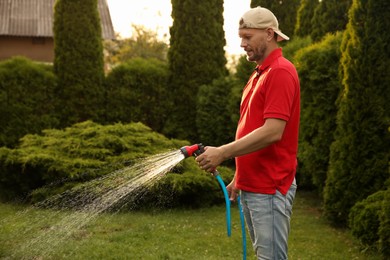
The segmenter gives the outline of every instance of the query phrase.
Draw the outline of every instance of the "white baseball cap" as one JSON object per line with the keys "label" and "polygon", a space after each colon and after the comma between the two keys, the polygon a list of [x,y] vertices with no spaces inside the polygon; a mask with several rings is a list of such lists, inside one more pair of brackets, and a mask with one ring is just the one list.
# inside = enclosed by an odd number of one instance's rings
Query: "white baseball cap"
{"label": "white baseball cap", "polygon": [[269,10],[265,8],[259,6],[251,9],[243,14],[239,22],[239,29],[265,29],[269,28],[273,29],[278,36],[277,41],[289,40],[289,37],[281,32],[278,21],[275,15]]}

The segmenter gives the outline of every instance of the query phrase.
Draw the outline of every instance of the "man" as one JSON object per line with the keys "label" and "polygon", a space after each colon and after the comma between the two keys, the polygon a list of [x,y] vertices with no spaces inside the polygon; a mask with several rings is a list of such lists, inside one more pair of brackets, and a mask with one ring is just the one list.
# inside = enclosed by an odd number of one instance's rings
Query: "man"
{"label": "man", "polygon": [[300,112],[300,85],[295,66],[282,56],[282,51],[277,42],[290,39],[279,30],[277,19],[272,12],[264,8],[259,7],[248,10],[241,18],[239,24],[239,35],[241,39],[241,46],[246,52],[248,60],[257,63],[256,69],[250,78],[243,91],[240,109],[240,118],[237,129],[235,141],[218,147],[206,147],[204,153],[195,159],[202,169],[211,172],[226,159],[235,157],[236,163],[236,172],[234,178],[227,188],[231,200],[235,200],[240,190],[241,201],[247,225],[255,252],[258,259],[287,259],[288,239],[292,206],[296,190],[295,177],[297,162],[298,133]]}

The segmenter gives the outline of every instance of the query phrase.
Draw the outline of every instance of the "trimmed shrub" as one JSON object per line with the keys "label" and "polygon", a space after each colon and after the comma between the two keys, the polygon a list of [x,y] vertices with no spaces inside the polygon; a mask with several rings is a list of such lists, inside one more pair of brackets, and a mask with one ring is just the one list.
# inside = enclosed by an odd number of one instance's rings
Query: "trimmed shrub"
{"label": "trimmed shrub", "polygon": [[213,80],[227,76],[228,72],[226,65],[227,61],[225,55],[224,47],[226,44],[223,27],[223,0],[204,0],[200,1],[186,0],[172,0],[172,13],[173,23],[170,29],[170,46],[168,51],[169,69],[170,74],[169,78],[170,92],[171,96],[168,100],[171,104],[170,113],[165,126],[163,133],[171,137],[189,140],[195,142],[198,138],[196,126],[196,108],[197,96],[200,86],[211,84]]}
{"label": "trimmed shrub", "polygon": [[98,5],[97,0],[59,0],[55,2],[54,25],[54,50],[55,54],[54,65],[54,71],[58,78],[58,87],[55,92],[59,103],[57,111],[61,119],[61,126],[65,127],[75,123],[90,120],[97,120],[101,117],[103,112],[104,90],[103,86],[104,78],[104,71],[103,48],[100,18],[98,11]]}
{"label": "trimmed shrub", "polygon": [[155,59],[134,58],[114,68],[108,75],[106,81],[107,100],[106,103],[106,121],[109,123],[124,122],[122,123],[135,122],[141,122],[156,131],[161,132],[169,112],[167,105],[167,96],[168,90],[167,85],[168,69],[166,63]]}
{"label": "trimmed shrub", "polygon": [[389,1],[369,0],[354,0],[349,13],[350,20],[344,34],[341,49],[341,62],[340,71],[343,86],[341,95],[338,100],[337,127],[334,136],[335,140],[331,146],[330,160],[324,192],[324,206],[326,215],[335,225],[347,225],[349,211],[355,203],[364,199],[369,195],[385,188],[384,183],[390,177],[388,172],[390,153],[390,134],[388,130],[390,123],[390,93],[389,89],[390,81],[389,67],[390,63],[390,49],[388,45],[390,34],[383,34],[390,26],[390,20],[384,18],[390,16]]}
{"label": "trimmed shrub", "polygon": [[352,3],[352,0],[322,0],[317,4],[312,17],[311,23],[312,29],[310,34],[312,39],[316,42],[321,40],[326,34],[340,32],[344,31],[348,22],[348,11]]}
{"label": "trimmed shrub", "polygon": [[[195,160],[188,159],[179,164],[174,170],[174,172],[169,174],[149,190],[147,191],[147,195],[137,202],[139,208],[143,208],[147,207],[152,208],[197,208],[220,204],[224,202],[224,196],[218,182],[214,176],[201,170],[195,162]],[[218,169],[225,184],[229,184],[233,178],[234,172],[229,168],[221,166]],[[129,203],[130,204],[134,209],[134,203]]]}
{"label": "trimmed shrub", "polygon": [[371,195],[362,201],[355,204],[351,209],[349,215],[349,226],[351,230],[353,235],[357,237],[365,247],[373,248],[373,249],[377,250],[378,246],[379,236],[378,232],[380,225],[380,218],[385,191],[380,191]]}
{"label": "trimmed shrub", "polygon": [[295,38],[291,40],[284,46],[283,47],[283,56],[290,61],[291,61],[295,66],[297,62],[296,59],[297,52],[298,54],[302,48],[303,49],[306,47],[310,46],[312,43],[310,36],[306,36],[308,37],[293,37]]}
{"label": "trimmed shrub", "polygon": [[[197,110],[197,125],[200,141],[206,145],[217,146],[233,141],[235,134],[236,122],[232,122],[229,106],[229,101],[233,99],[231,94],[234,83],[233,78],[224,78],[222,79],[216,80],[210,85],[204,85],[200,87],[198,95]],[[236,113],[240,113],[238,107]]]}
{"label": "trimmed shrub", "polygon": [[164,149],[172,148],[176,144],[180,147],[180,142],[167,140],[162,136],[153,132],[147,127],[139,123],[125,125],[119,124],[104,126],[87,121],[62,130],[51,129],[43,131],[43,135],[27,135],[21,139],[20,145],[14,149],[0,148],[1,181],[0,185],[2,192],[9,190],[11,196],[25,194],[41,186],[55,182],[76,182],[89,180],[102,175],[130,163],[134,160],[148,155],[157,153]]}
{"label": "trimmed shrub", "polygon": [[388,189],[384,192],[384,198],[382,204],[382,213],[380,217],[379,239],[379,250],[382,256],[387,259],[390,258],[390,178],[387,182]]}
{"label": "trimmed shrub", "polygon": [[300,5],[297,11],[297,15],[296,22],[294,30],[294,35],[300,37],[304,37],[310,35],[313,29],[312,19],[314,14],[314,12],[317,6],[320,2],[316,0],[301,0]]}
{"label": "trimmed shrub", "polygon": [[[177,140],[170,140],[152,130],[141,123],[119,124],[102,126],[91,121],[86,121],[72,126],[63,130],[45,130],[42,135],[28,135],[22,138],[19,147],[15,149],[0,148],[0,193],[3,198],[11,199],[17,196],[30,195],[29,199],[34,202],[43,200],[55,194],[61,193],[71,189],[76,191],[80,190],[80,196],[84,195],[83,185],[88,185],[88,181],[110,174],[127,166],[134,165],[142,158],[161,153],[178,149],[188,142]],[[210,202],[215,202],[214,196],[221,196],[216,192],[209,193],[209,188],[214,186],[215,180],[197,166],[196,162],[192,158],[185,161],[172,171],[172,176],[162,180],[152,187],[146,186],[146,193],[153,197],[144,196],[140,200],[141,206],[152,205],[149,201],[155,203],[151,198],[163,198],[165,206],[174,205],[179,205],[184,201],[189,203],[189,199],[198,201],[190,187],[198,190],[202,198],[211,195]],[[102,189],[106,188],[97,182],[96,187],[89,184],[87,198],[96,197]],[[233,173],[229,170],[231,178],[226,180],[231,180]],[[200,201],[191,205],[200,205]],[[208,201],[202,201],[208,205]]]}
{"label": "trimmed shrub", "polygon": [[56,78],[52,71],[52,66],[35,63],[25,58],[17,57],[12,59],[0,62],[0,146],[15,147],[21,137],[29,133],[39,133],[42,129],[55,127],[59,122],[55,117],[53,112],[55,105],[55,100],[54,91],[56,83]]}
{"label": "trimmed shrub", "polygon": [[324,40],[319,43],[311,45],[299,51],[295,57],[296,66],[300,77],[301,89],[301,115],[300,132],[299,151],[298,156],[300,165],[298,177],[299,185],[307,187],[315,187],[321,195],[325,185],[327,174],[330,150],[330,144],[334,141],[332,133],[336,130],[336,121],[337,107],[335,103],[339,94],[341,87],[341,83],[338,76],[338,69],[341,52],[339,48],[342,38],[342,33],[332,35],[328,35]]}

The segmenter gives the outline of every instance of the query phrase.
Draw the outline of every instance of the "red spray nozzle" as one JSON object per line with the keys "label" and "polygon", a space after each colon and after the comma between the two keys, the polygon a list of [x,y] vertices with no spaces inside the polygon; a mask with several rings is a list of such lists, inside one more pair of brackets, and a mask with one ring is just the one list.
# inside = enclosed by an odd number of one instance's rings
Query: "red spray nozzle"
{"label": "red spray nozzle", "polygon": [[196,156],[197,156],[204,152],[204,146],[200,143],[201,144],[196,144],[189,146],[185,146],[181,148],[180,149],[180,150],[186,158],[187,158],[193,155]]}

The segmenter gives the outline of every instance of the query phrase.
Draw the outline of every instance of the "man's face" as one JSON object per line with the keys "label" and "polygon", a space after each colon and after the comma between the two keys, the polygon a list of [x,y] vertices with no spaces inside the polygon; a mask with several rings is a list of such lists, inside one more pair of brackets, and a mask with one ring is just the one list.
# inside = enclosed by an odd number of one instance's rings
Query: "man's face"
{"label": "man's face", "polygon": [[264,60],[267,49],[267,30],[259,29],[239,29],[239,36],[241,39],[241,45],[240,45],[246,52],[248,61],[250,61],[260,63]]}

